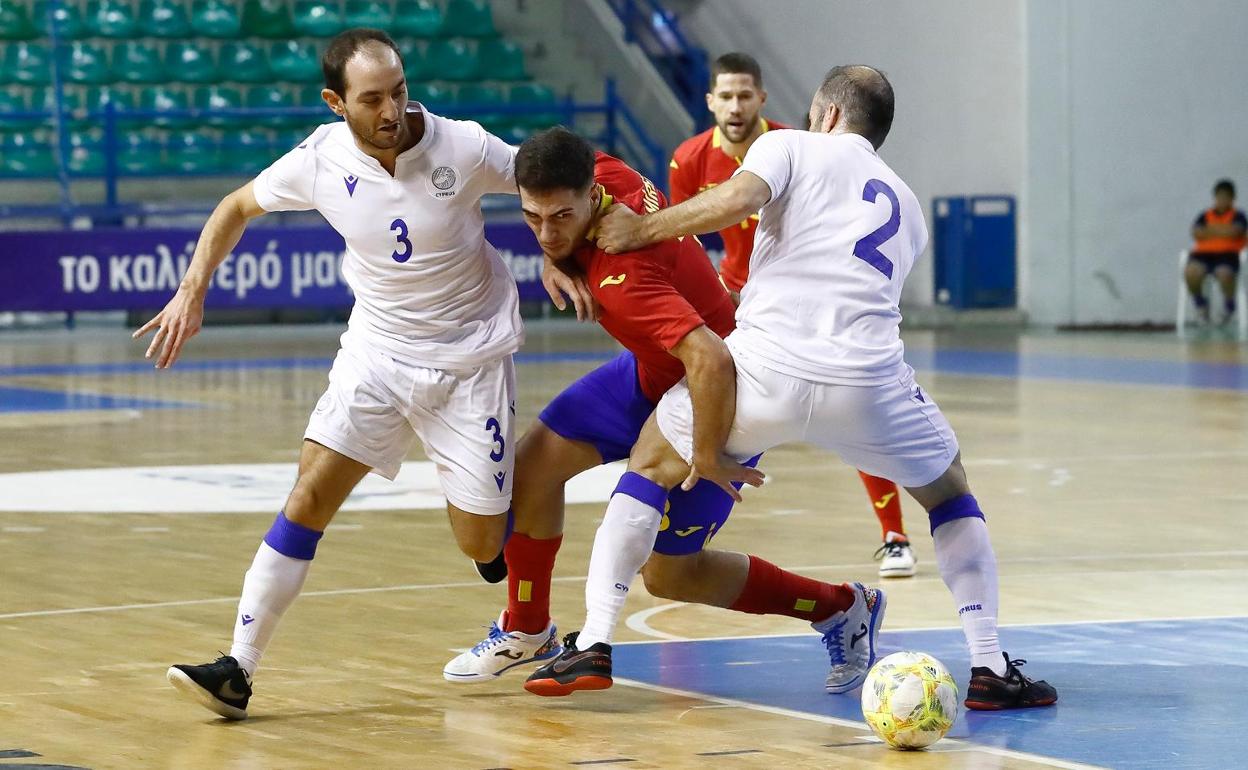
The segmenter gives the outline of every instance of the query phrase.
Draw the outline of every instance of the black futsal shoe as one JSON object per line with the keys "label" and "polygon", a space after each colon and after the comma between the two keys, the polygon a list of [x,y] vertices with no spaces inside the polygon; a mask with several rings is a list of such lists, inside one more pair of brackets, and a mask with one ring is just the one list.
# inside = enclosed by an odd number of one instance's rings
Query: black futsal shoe
{"label": "black futsal shoe", "polygon": [[247,705],[252,693],[250,678],[232,656],[222,656],[213,662],[200,665],[174,665],[167,670],[167,680],[180,692],[219,715],[232,720],[242,720],[247,718]]}

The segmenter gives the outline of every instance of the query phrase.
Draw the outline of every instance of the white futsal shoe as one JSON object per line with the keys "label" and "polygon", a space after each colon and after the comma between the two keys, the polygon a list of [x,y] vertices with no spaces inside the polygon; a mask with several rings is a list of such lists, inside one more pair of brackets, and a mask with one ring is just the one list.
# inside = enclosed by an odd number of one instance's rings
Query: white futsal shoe
{"label": "white futsal shoe", "polygon": [[866,587],[859,582],[851,584],[855,596],[855,602],[848,610],[837,612],[824,621],[812,623],[812,627],[821,634],[831,662],[831,668],[825,682],[827,693],[840,694],[848,692],[862,684],[869,669],[876,659],[875,647],[886,606],[886,598],[883,590]]}
{"label": "white futsal shoe", "polygon": [[452,659],[444,668],[443,674],[445,679],[452,682],[475,682],[493,679],[514,668],[554,658],[561,654],[562,648],[558,640],[556,627],[552,620],[542,632],[530,634],[517,631],[502,631],[505,611],[496,622],[491,623],[486,638],[467,651]]}
{"label": "white futsal shoe", "polygon": [[893,537],[894,533],[889,532],[890,539],[885,541],[881,547],[874,553],[874,558],[880,561],[879,576],[883,578],[896,578],[913,576],[916,571],[917,560],[909,542],[904,536]]}

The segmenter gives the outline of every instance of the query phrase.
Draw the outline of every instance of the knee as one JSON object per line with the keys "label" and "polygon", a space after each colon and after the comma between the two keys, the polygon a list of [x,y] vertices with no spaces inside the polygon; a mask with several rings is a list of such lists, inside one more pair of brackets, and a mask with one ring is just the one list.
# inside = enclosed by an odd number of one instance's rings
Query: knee
{"label": "knee", "polygon": [[322,510],[324,507],[323,496],[319,493],[313,480],[307,476],[301,476],[297,481],[288,498],[285,509],[285,514],[288,519],[304,526],[323,529],[326,517],[333,512]]}
{"label": "knee", "polygon": [[647,591],[654,597],[678,601],[686,601],[685,588],[690,584],[689,561],[691,557],[670,557],[654,553],[642,569],[643,581]]}
{"label": "knee", "polygon": [[1203,280],[1206,274],[1204,266],[1195,261],[1189,261],[1186,266],[1184,271],[1186,280],[1192,284],[1197,284]]}
{"label": "knee", "polygon": [[456,534],[458,546],[463,554],[477,562],[488,563],[495,559],[502,550],[504,543],[504,530],[500,529],[497,533],[490,531],[481,532],[471,535]]}

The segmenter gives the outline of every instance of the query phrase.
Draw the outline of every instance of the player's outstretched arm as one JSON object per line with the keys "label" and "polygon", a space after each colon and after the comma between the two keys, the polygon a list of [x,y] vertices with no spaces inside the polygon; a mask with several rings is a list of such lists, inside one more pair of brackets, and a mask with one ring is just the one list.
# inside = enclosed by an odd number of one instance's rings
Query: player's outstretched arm
{"label": "player's outstretched arm", "polygon": [[690,490],[701,477],[712,481],[738,502],[742,499],[738,490],[732,486],[732,482],[741,482],[760,487],[765,479],[760,471],[742,466],[722,454],[735,416],[736,394],[736,375],[734,362],[723,340],[703,324],[686,335],[670,352],[684,363],[693,411],[693,461],[689,475],[682,484],[682,489]]}
{"label": "player's outstretched arm", "polygon": [[154,329],[155,334],[145,354],[145,358],[157,357],[156,368],[166,368],[174,364],[187,341],[198,333],[202,324],[204,300],[213,273],[239,241],[248,221],[264,212],[257,202],[250,182],[226,196],[208,219],[198,240],[192,259],[175,295],[159,313],[132,334],[132,338],[138,339]]}
{"label": "player's outstretched arm", "polygon": [[645,216],[639,216],[624,206],[616,205],[598,221],[596,242],[599,248],[613,254],[637,250],[643,246],[681,236],[717,231],[742,221],[762,208],[771,199],[771,189],[766,182],[752,172],[740,172],[725,183],[712,188],[682,203]]}

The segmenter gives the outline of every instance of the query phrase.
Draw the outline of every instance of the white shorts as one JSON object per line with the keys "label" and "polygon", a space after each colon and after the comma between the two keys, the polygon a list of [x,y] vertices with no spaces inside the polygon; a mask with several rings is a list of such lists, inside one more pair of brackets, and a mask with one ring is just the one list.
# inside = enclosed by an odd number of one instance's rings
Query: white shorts
{"label": "white shorts", "polygon": [[[848,465],[907,487],[920,487],[934,481],[949,468],[959,449],[952,428],[930,396],[915,384],[913,369],[903,364],[895,381],[878,385],[856,386],[815,382],[776,372],[733,345],[730,337],[728,343],[737,371],[736,413],[725,453],[741,461],[784,443],[806,441],[837,453]],[[683,380],[665,394],[656,410],[658,426],[666,439],[687,462],[692,458],[692,408],[687,385]]]}
{"label": "white shorts", "polygon": [[347,344],[345,337],[329,375],[329,386],[316,405],[304,437],[364,464],[383,477],[393,481],[414,440],[418,436],[429,459],[436,464],[441,487],[449,503],[469,513],[489,515],[505,513],[510,506],[514,463],[513,431],[516,378],[511,355],[475,368],[452,370],[410,366],[363,344]]}

